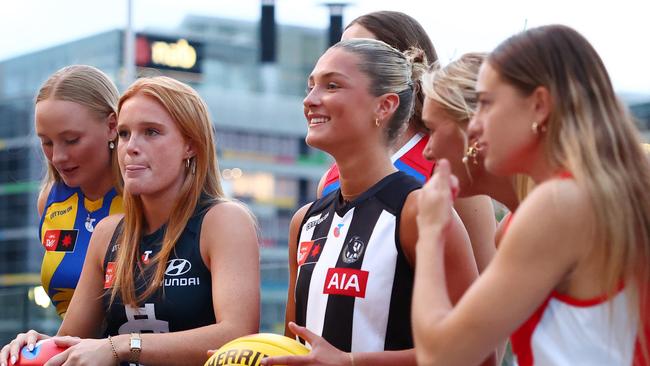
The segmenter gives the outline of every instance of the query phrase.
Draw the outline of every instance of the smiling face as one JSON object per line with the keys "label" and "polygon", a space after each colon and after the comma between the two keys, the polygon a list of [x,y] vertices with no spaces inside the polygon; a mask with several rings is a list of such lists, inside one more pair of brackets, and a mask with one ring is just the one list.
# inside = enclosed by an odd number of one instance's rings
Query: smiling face
{"label": "smiling face", "polygon": [[470,139],[478,141],[484,153],[486,169],[496,175],[512,175],[518,173],[527,173],[532,160],[539,155],[540,144],[538,136],[534,134],[531,128],[534,121],[540,121],[539,115],[536,111],[533,96],[525,96],[511,85],[503,81],[497,72],[487,61],[481,66],[477,80],[478,108],[476,113],[470,124]]}
{"label": "smiling face", "polygon": [[337,150],[356,145],[365,139],[376,139],[375,143],[380,144],[383,140],[382,129],[375,126],[378,104],[378,98],[369,93],[369,78],[359,70],[358,65],[360,61],[359,57],[340,48],[334,48],[327,51],[318,61],[308,80],[308,94],[303,101],[304,113],[308,123],[308,132],[305,141],[311,146],[330,153]]}
{"label": "smiling face", "polygon": [[111,181],[110,154],[108,142],[115,139],[115,123],[113,114],[106,118],[100,118],[88,108],[74,102],[51,99],[46,99],[37,103],[35,109],[35,131],[41,142],[42,150],[48,161],[60,175],[64,183],[71,187],[80,187],[86,195],[97,190],[96,185]]}
{"label": "smiling face", "polygon": [[136,94],[124,102],[120,110],[118,121],[118,159],[124,182],[125,190],[133,195],[155,196],[167,196],[174,197],[180,189],[186,174],[185,159],[193,155],[191,147],[181,133],[176,123],[162,105],[153,98],[142,94]]}

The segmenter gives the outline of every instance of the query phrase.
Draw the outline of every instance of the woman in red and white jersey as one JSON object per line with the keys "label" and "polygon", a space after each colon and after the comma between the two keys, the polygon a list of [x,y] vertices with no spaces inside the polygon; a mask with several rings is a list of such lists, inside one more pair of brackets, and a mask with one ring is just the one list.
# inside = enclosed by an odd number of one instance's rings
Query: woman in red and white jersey
{"label": "woman in red and white jersey", "polygon": [[452,211],[452,190],[457,188],[459,182],[451,175],[449,162],[442,160],[419,200],[417,260],[413,307],[413,327],[418,363],[430,365],[462,365],[478,363],[505,338],[510,336],[518,365],[650,365],[649,344],[650,330],[650,164],[641,146],[638,133],[628,111],[617,99],[602,61],[588,41],[574,30],[565,26],[552,25],[534,28],[511,37],[496,48],[481,67],[477,83],[478,108],[469,126],[470,137],[482,152],[486,169],[493,174],[508,176],[519,174],[530,175],[537,186],[518,207],[502,239],[493,261],[455,306],[451,305],[444,282],[438,279],[444,274],[444,234]]}

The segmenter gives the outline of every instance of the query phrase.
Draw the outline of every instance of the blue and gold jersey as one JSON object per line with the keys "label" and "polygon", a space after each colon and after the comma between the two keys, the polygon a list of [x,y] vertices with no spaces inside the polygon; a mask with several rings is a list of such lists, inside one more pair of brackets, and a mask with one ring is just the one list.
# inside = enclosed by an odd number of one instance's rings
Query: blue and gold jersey
{"label": "blue and gold jersey", "polygon": [[45,249],[41,272],[42,285],[54,304],[59,315],[64,316],[81,273],[91,235],[96,224],[106,216],[123,212],[122,197],[117,195],[115,189],[111,189],[105,196],[95,201],[91,201],[85,198],[80,188],[71,188],[61,182],[56,182],[52,187],[47,199],[40,225],[40,239]]}

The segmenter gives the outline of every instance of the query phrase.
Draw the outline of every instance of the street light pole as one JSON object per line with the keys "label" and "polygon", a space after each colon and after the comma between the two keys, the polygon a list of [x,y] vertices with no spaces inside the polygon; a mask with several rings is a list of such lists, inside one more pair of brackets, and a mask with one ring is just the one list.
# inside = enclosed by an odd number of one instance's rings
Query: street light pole
{"label": "street light pole", "polygon": [[127,21],[124,33],[123,64],[122,84],[124,90],[135,80],[135,37],[132,24],[132,18],[133,0],[127,0]]}

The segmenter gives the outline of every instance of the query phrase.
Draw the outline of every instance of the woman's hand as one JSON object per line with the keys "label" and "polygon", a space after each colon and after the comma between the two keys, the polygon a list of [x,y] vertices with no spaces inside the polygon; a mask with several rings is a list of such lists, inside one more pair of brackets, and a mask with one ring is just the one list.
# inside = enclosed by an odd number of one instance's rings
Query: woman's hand
{"label": "woman's hand", "polygon": [[110,342],[106,339],[83,339],[75,337],[66,336],[64,337],[54,337],[53,339],[58,346],[68,348],[63,352],[51,358],[44,366],[59,366],[64,364],[67,366],[81,365],[114,366],[117,361],[112,351]]}
{"label": "woman's hand", "polygon": [[304,339],[311,345],[312,349],[310,354],[303,356],[282,356],[270,357],[262,360],[261,365],[269,366],[270,365],[304,366],[329,365],[334,366],[349,365],[353,366],[351,354],[339,350],[326,341],[325,339],[313,333],[304,327],[299,326],[292,322],[289,322],[289,329],[295,334]]}
{"label": "woman's hand", "polygon": [[442,159],[437,162],[435,172],[431,179],[426,183],[420,191],[418,203],[418,213],[416,219],[418,227],[419,237],[425,237],[432,233],[443,233],[450,223],[452,218],[453,202],[459,191],[458,180],[451,172],[449,163],[446,159]]}
{"label": "woman's hand", "polygon": [[25,333],[18,334],[15,339],[8,344],[4,346],[0,352],[0,365],[2,366],[13,365],[18,359],[19,354],[23,346],[27,346],[30,351],[34,349],[36,342],[42,339],[50,338],[50,336],[36,332],[35,330],[30,330]]}

